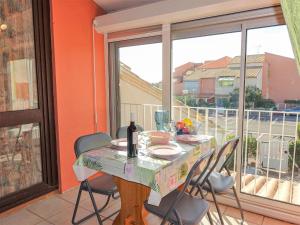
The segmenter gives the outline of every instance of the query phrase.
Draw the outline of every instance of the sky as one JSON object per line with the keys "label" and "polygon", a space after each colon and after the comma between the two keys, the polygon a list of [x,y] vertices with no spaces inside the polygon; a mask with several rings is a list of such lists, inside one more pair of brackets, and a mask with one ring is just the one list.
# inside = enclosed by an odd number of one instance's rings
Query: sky
{"label": "sky", "polygon": [[[226,56],[234,57],[240,55],[241,51],[241,32],[234,32],[236,33],[231,33],[192,38],[172,41],[172,71],[177,67],[185,63],[190,62],[200,63],[206,60],[214,60]],[[162,80],[162,43],[154,43],[156,44],[151,44],[127,47],[120,48],[120,61],[124,63],[130,67],[132,71],[143,79],[151,83],[156,83]],[[248,30],[247,43],[247,54],[262,54],[266,52],[280,55],[292,58],[294,57],[286,26],[282,25],[283,26],[277,26],[255,29]]]}

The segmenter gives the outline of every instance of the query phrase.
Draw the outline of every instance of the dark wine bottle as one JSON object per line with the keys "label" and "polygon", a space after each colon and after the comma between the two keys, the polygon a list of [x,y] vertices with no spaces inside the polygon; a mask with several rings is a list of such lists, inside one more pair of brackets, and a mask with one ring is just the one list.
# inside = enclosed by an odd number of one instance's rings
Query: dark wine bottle
{"label": "dark wine bottle", "polygon": [[135,124],[135,117],[134,113],[131,113],[130,116],[130,124],[127,129],[127,154],[128,158],[132,158],[137,156],[137,151],[138,137],[138,133]]}

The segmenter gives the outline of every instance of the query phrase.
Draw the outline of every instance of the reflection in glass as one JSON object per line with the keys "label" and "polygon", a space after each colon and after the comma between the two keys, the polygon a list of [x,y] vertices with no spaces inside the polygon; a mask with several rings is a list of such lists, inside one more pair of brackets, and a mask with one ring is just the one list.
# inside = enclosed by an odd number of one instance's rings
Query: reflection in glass
{"label": "reflection in glass", "polygon": [[136,123],[144,128],[144,130],[151,130],[156,129],[155,116],[155,111],[162,109],[162,43],[154,43],[152,44],[148,44],[133,46],[123,47],[119,49],[120,60],[119,77],[121,112],[121,126],[128,126],[131,112],[135,113],[136,117]]}
{"label": "reflection in glass", "polygon": [[0,128],[0,198],[6,195],[23,189],[42,182],[41,154],[40,143],[40,133],[39,124],[24,124],[19,126]]}
{"label": "reflection in glass", "polygon": [[32,15],[32,8],[31,1],[3,0],[5,1],[0,1],[0,112],[38,108],[37,92],[34,47],[34,35]]}

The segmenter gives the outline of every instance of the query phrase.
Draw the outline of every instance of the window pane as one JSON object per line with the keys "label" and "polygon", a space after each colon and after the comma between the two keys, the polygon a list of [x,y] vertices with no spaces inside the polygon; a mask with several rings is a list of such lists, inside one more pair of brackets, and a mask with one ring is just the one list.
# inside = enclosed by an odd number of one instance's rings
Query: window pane
{"label": "window pane", "polygon": [[300,127],[298,118],[300,110],[300,94],[299,90],[300,84],[300,77],[298,73],[286,25],[247,30],[246,82],[245,99],[244,142],[242,174],[244,175],[242,181],[242,191],[246,193],[300,205],[299,198],[296,193],[300,186],[300,175],[299,171],[300,159],[300,144],[298,131]]}
{"label": "window pane", "polygon": [[240,76],[240,65],[235,63],[240,59],[241,32],[228,33],[173,41],[173,76],[173,102],[172,113],[174,121],[180,121],[187,117],[191,119],[194,124],[191,128],[190,133],[194,133],[205,134],[215,136],[219,147],[229,140],[237,135],[238,121],[238,103]]}
{"label": "window pane", "polygon": [[121,112],[121,126],[128,126],[130,119],[130,111],[136,114],[136,123],[143,127],[146,130],[156,129],[156,125],[154,116],[156,111],[161,110],[162,106],[162,43],[156,43],[154,44],[149,44],[119,48],[120,60],[120,79],[119,84],[120,90]]}
{"label": "window pane", "polygon": [[12,193],[42,182],[41,154],[40,143],[40,131],[39,124],[25,124],[17,126],[11,127],[0,128],[0,198]]}
{"label": "window pane", "polygon": [[34,43],[33,23],[32,14],[32,8],[31,1],[27,1],[10,0],[8,1],[0,1],[0,112],[38,108],[38,104],[36,78],[35,64]]}

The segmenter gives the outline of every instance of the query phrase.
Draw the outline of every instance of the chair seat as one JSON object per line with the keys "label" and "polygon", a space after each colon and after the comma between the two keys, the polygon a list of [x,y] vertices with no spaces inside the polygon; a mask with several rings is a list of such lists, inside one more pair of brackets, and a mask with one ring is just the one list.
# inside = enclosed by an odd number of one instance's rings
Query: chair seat
{"label": "chair seat", "polygon": [[[233,187],[235,182],[234,178],[232,176],[224,175],[220,173],[216,172],[212,172],[209,177],[208,179],[212,186],[215,192],[218,193],[224,192],[229,189]],[[198,177],[199,176],[195,176],[192,180],[191,184],[194,186]],[[210,191],[210,189],[208,185],[204,183],[203,188],[204,190]],[[200,182],[201,184],[201,179]]]}
{"label": "chair seat", "polygon": [[[88,181],[93,193],[94,192],[100,194],[107,195],[111,195],[117,192],[117,188],[114,182],[113,183],[113,178],[111,175],[103,174],[104,175],[100,176]],[[83,188],[83,190],[88,191],[86,183],[84,183]]]}
{"label": "chair seat", "polygon": [[[184,225],[194,225],[199,223],[206,214],[209,208],[208,202],[202,199],[190,196],[189,194],[184,194],[175,207],[175,208],[179,215]],[[155,206],[150,204],[146,201],[144,205],[147,210],[156,215],[162,218],[164,217],[178,195],[179,191],[175,190],[164,197],[161,201],[159,206]],[[177,224],[177,220],[175,214],[171,213],[168,219],[171,223]]]}

